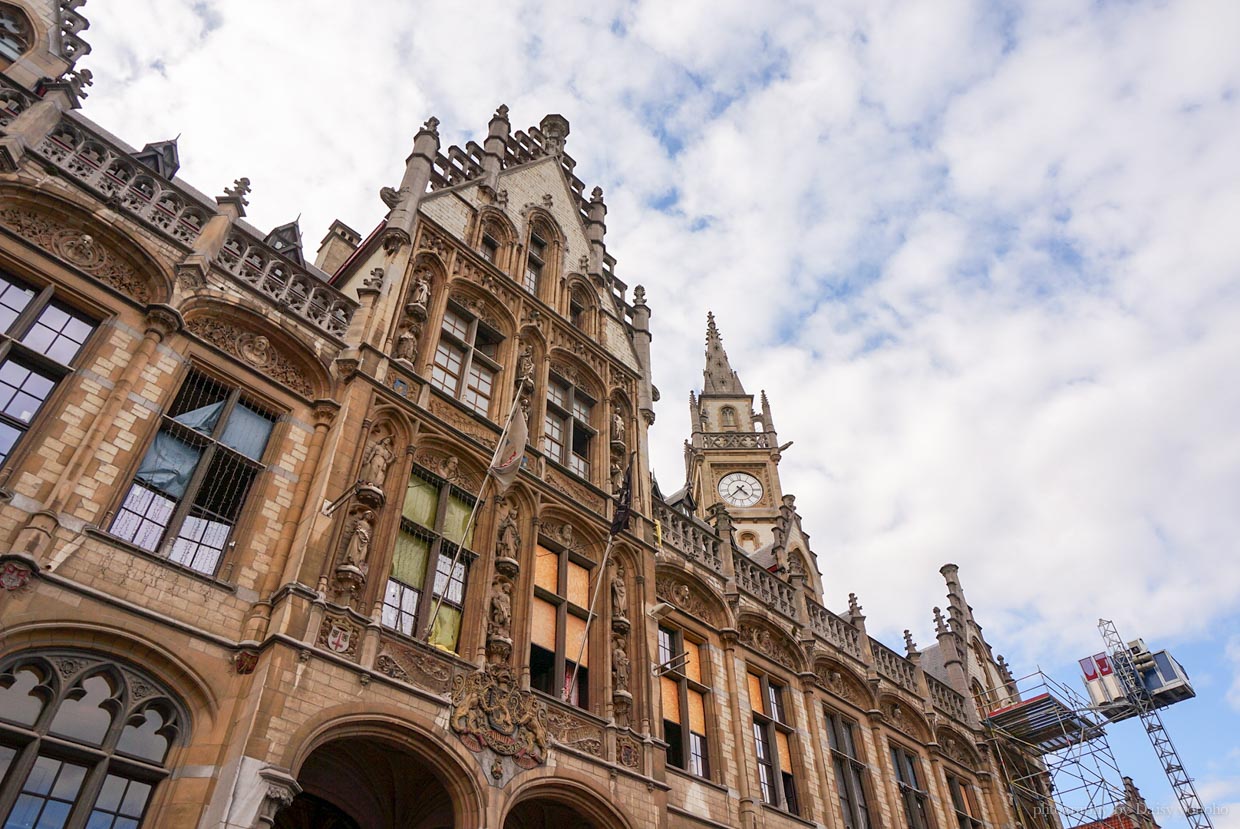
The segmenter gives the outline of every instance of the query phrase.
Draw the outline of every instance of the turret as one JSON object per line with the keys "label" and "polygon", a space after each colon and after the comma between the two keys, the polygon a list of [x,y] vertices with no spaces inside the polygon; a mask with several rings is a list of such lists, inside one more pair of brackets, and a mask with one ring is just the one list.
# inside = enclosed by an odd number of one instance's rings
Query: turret
{"label": "turret", "polygon": [[429,185],[433,166],[440,147],[440,141],[437,129],[439,120],[431,116],[416,135],[412,152],[406,161],[406,168],[399,188],[395,192],[387,187],[380,193],[392,211],[388,215],[385,233],[385,246],[410,244],[418,206]]}
{"label": "turret", "polygon": [[498,177],[501,170],[506,145],[510,136],[511,126],[508,117],[508,106],[500,104],[488,125],[488,134],[484,142],[484,155],[482,161],[482,165],[485,175],[482,183],[494,193],[498,188]]}

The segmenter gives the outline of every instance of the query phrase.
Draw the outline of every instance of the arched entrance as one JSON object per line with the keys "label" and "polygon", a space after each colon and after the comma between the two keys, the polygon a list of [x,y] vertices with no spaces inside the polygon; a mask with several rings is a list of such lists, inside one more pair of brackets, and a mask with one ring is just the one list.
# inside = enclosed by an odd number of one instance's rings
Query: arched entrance
{"label": "arched entrance", "polygon": [[561,779],[553,783],[541,782],[518,793],[503,822],[503,829],[627,829],[627,823],[602,794],[592,791],[582,784]]}
{"label": "arched entrance", "polygon": [[326,743],[313,751],[302,765],[297,777],[303,792],[276,815],[274,829],[451,829],[454,825],[454,808],[448,789],[435,771],[420,757],[396,743],[371,736],[346,736]]}
{"label": "arched entrance", "polygon": [[567,804],[547,800],[538,799],[525,801],[516,805],[509,813],[504,823],[504,829],[605,829],[602,825],[591,820]]}

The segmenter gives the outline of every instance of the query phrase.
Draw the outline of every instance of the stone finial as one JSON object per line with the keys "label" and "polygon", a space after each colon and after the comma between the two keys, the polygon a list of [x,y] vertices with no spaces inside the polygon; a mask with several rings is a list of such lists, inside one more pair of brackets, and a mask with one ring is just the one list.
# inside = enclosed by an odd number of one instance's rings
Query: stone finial
{"label": "stone finial", "polygon": [[633,295],[633,304],[636,306],[642,306],[646,305],[646,289],[641,284],[634,286]]}
{"label": "stone finial", "polygon": [[509,107],[505,104],[500,104],[497,108],[494,114],[493,118],[499,120],[508,121]]}
{"label": "stone finial", "polygon": [[87,98],[86,87],[93,85],[93,73],[88,69],[82,68],[71,71],[64,76],[68,83],[73,93],[77,98],[82,99]]}
{"label": "stone finial", "polygon": [[919,651],[910,631],[906,628],[903,632],[904,641],[907,655],[911,658],[919,654]]}
{"label": "stone finial", "polygon": [[1010,668],[1003,655],[999,654],[996,661],[1003,679],[1008,682],[1013,682],[1013,677]]}
{"label": "stone finial", "polygon": [[229,188],[225,188],[224,193],[226,197],[240,200],[243,205],[247,205],[249,201],[245,198],[251,191],[251,183],[248,177],[241,177],[234,180],[233,186]]}
{"label": "stone finial", "polygon": [[591,202],[603,202],[603,191],[601,187],[597,186],[593,188],[591,195]]}
{"label": "stone finial", "polygon": [[438,133],[437,129],[440,123],[439,119],[434,116],[430,116],[424,123],[421,132],[428,132],[433,134],[438,138]]}
{"label": "stone finial", "polygon": [[539,125],[539,130],[542,134],[547,152],[553,155],[561,155],[564,150],[566,139],[570,132],[569,121],[560,114],[549,114],[542,119]]}
{"label": "stone finial", "polygon": [[859,602],[857,594],[849,592],[849,614],[854,617],[861,616],[863,609]]}
{"label": "stone finial", "polygon": [[381,290],[385,274],[383,267],[376,267],[371,270],[369,275],[363,279],[363,287],[368,290]]}
{"label": "stone finial", "polygon": [[940,608],[936,606],[933,608],[933,612],[936,629],[937,634],[941,635],[949,633],[947,625]]}

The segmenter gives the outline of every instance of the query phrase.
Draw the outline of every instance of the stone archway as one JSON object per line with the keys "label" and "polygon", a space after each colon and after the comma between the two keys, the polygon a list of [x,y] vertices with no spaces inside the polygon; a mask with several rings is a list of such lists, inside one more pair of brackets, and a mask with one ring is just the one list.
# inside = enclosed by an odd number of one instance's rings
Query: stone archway
{"label": "stone archway", "polygon": [[396,743],[371,736],[344,736],[316,748],[301,766],[297,779],[302,791],[289,805],[277,812],[274,829],[406,829],[451,829],[455,824],[455,807],[448,789],[439,775],[420,757]]}
{"label": "stone archway", "polygon": [[504,829],[605,829],[604,825],[590,819],[568,804],[546,799],[532,799],[517,804],[509,813],[504,822]]}

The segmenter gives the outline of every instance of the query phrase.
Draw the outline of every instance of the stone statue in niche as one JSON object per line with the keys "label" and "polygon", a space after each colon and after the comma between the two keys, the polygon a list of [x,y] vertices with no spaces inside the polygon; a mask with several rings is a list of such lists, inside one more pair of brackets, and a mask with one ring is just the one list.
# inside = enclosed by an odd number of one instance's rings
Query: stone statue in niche
{"label": "stone statue in niche", "polygon": [[612,636],[612,652],[611,656],[613,688],[613,692],[627,692],[630,678],[630,660],[627,654],[625,638],[621,635],[617,634]]}
{"label": "stone statue in niche", "polygon": [[612,458],[610,466],[610,480],[612,491],[614,495],[619,495],[623,489],[624,481],[624,470],[617,458]]}
{"label": "stone statue in niche", "polygon": [[417,349],[422,327],[419,322],[412,320],[402,327],[396,342],[394,355],[396,359],[411,363],[415,360]]}
{"label": "stone statue in niche", "polygon": [[497,575],[492,584],[490,600],[490,610],[488,622],[488,632],[492,635],[508,638],[511,619],[511,595],[513,587],[510,581]]}
{"label": "stone statue in niche", "polygon": [[415,282],[412,288],[410,295],[409,305],[416,309],[420,309],[424,317],[430,298],[430,286],[429,281],[424,273],[418,273],[415,278]]}
{"label": "stone statue in niche", "polygon": [[362,482],[381,488],[384,484],[388,468],[396,457],[393,447],[393,437],[389,435],[371,442],[365,453],[359,479]]}
{"label": "stone statue in niche", "polygon": [[515,503],[511,503],[505,517],[501,520],[498,530],[496,549],[497,557],[513,559],[517,558],[520,550],[521,540],[517,523],[519,516],[519,508]]}
{"label": "stone statue in niche", "polygon": [[360,513],[353,524],[346,549],[344,563],[365,570],[369,549],[373,535],[373,523],[375,519],[375,513],[368,509]]}
{"label": "stone statue in niche", "polygon": [[518,361],[516,381],[518,384],[522,384],[533,381],[534,369],[533,348],[527,344],[522,350]]}
{"label": "stone statue in niche", "polygon": [[617,564],[611,583],[612,609],[613,617],[622,619],[627,618],[627,586],[625,582],[625,571],[622,564]]}
{"label": "stone statue in niche", "polygon": [[611,442],[624,444],[624,434],[625,426],[623,416],[617,408],[612,414],[611,427]]}

